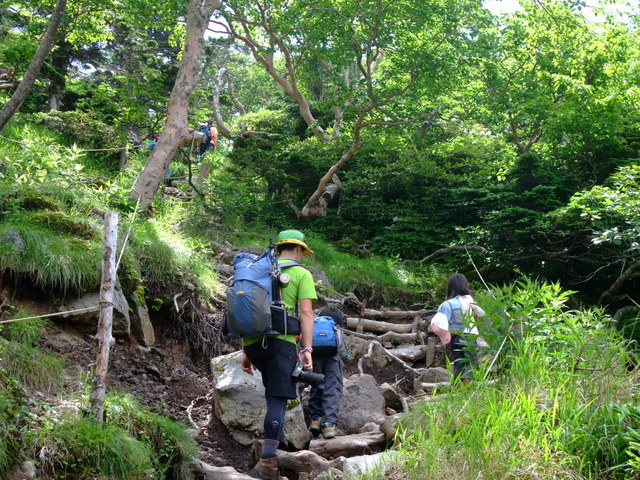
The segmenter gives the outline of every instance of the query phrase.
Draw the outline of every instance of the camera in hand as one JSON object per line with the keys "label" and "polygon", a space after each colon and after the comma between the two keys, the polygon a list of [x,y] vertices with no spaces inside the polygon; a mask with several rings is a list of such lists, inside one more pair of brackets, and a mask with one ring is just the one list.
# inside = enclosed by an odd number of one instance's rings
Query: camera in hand
{"label": "camera in hand", "polygon": [[298,382],[316,385],[318,388],[323,389],[324,387],[324,376],[325,375],[303,370],[304,364],[303,362],[297,362],[295,367],[291,374],[294,382]]}

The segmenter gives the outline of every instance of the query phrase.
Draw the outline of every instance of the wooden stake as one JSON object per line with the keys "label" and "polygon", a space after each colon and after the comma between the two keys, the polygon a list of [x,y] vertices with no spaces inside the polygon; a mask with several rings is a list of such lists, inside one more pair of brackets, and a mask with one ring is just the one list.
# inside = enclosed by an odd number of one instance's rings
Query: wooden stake
{"label": "wooden stake", "polygon": [[104,218],[104,224],[102,274],[102,279],[100,293],[100,313],[97,332],[98,348],[95,370],[92,380],[92,391],[90,396],[92,407],[92,412],[97,421],[102,424],[104,417],[104,404],[110,347],[114,341],[112,334],[113,309],[114,291],[116,280],[116,249],[118,214],[114,212],[107,212]]}

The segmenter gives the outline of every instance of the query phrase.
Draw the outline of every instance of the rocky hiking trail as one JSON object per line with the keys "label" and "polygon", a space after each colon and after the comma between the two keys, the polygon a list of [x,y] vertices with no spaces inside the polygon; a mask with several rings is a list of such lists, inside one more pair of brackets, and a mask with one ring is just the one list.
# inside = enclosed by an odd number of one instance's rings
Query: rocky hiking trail
{"label": "rocky hiking trail", "polygon": [[[146,307],[130,306],[120,291],[120,305],[114,301],[114,344],[110,352],[107,389],[133,395],[152,410],[191,426],[201,450],[194,478],[205,480],[242,480],[257,461],[264,413],[264,394],[259,374],[251,376],[241,371],[239,345],[222,334],[222,304],[210,305],[200,300],[192,288],[182,286],[172,293],[173,303],[162,310],[149,312]],[[343,395],[337,437],[330,440],[312,437],[307,428],[310,420],[306,407],[308,389],[300,386],[299,401],[290,402],[285,423],[286,444],[281,445],[280,462],[289,480],[304,480],[356,478],[377,463],[388,462],[387,454],[392,451],[397,421],[413,402],[432,396],[434,390],[448,388],[448,374],[444,366],[447,353],[429,327],[434,311],[410,305],[394,308],[369,308],[352,293],[328,297],[320,294],[317,306],[339,306],[348,318],[343,330],[351,354],[345,362]],[[69,376],[70,391],[96,361],[95,313],[53,318],[43,338],[43,346],[61,354],[78,372]],[[29,298],[21,298],[24,307],[34,312],[66,311],[95,299],[89,294],[84,298],[54,306]],[[229,276],[231,260],[236,252],[230,245],[213,245],[221,277]],[[30,392],[35,400],[55,404],[56,400],[40,392]],[[324,273],[309,267],[315,279],[330,285]],[[404,478],[402,472],[387,474],[388,478]]]}
{"label": "rocky hiking trail", "polygon": [[[445,351],[428,329],[429,320],[434,312],[426,310],[377,310],[364,308],[352,294],[333,299],[323,298],[324,304],[338,304],[347,311],[348,319],[344,329],[351,354],[345,362],[345,385],[337,438],[329,440],[314,439],[307,430],[309,419],[305,409],[307,391],[300,386],[301,403],[288,411],[285,432],[288,442],[280,453],[280,462],[290,480],[318,479],[327,478],[328,472],[336,479],[358,474],[379,460],[378,455],[393,445],[395,423],[412,402],[447,384],[447,372],[443,368]],[[200,479],[234,480],[249,479],[247,473],[257,460],[264,401],[260,377],[247,375],[238,368],[240,355],[235,345],[225,344],[211,361],[204,355],[192,352],[183,332],[172,323],[154,323],[156,342],[154,346],[143,346],[132,336],[118,337],[110,353],[109,389],[132,394],[153,410],[190,425],[200,446],[200,460],[195,476]],[[95,338],[87,333],[81,333],[70,323],[55,323],[50,326],[44,338],[44,346],[61,354],[81,373],[95,361]],[[221,322],[221,311],[208,312],[208,321]]]}

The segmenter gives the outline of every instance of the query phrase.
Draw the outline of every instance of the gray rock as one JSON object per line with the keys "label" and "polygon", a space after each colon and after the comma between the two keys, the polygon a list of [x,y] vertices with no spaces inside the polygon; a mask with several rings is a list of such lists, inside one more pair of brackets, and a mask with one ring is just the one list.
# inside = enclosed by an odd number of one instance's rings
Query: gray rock
{"label": "gray rock", "polygon": [[[256,369],[252,376],[241,370],[240,363],[242,356],[242,351],[234,353],[212,359],[211,364],[213,379],[213,401],[212,410],[214,414],[225,426],[235,440],[244,445],[249,445],[263,436],[263,424],[266,407],[261,375]],[[298,449],[306,448],[311,437],[306,427],[302,407],[299,402],[290,402],[285,415],[285,436],[289,444]]]}
{"label": "gray rock", "polygon": [[15,250],[20,251],[24,251],[25,246],[25,242],[19,234],[15,232],[7,232],[4,236],[0,237],[0,243],[7,243],[11,245]]}
{"label": "gray rock", "polygon": [[148,347],[154,345],[156,341],[155,334],[147,306],[145,304],[141,305],[136,305],[133,316],[131,314],[131,330],[133,334],[143,345]]}
{"label": "gray rock", "polygon": [[31,461],[23,461],[18,465],[13,468],[7,478],[9,480],[27,480],[36,479],[36,469],[34,463]]}
{"label": "gray rock", "polygon": [[379,390],[374,378],[370,375],[363,375],[354,379],[345,379],[338,426],[339,429],[346,434],[354,434],[359,433],[364,426],[371,422],[379,425],[383,423],[386,417],[385,410],[385,400]]}
{"label": "gray rock", "polygon": [[[113,321],[112,334],[114,337],[130,335],[131,330],[129,311],[129,306],[125,297],[121,290],[117,289],[114,291],[113,310]],[[95,334],[97,331],[99,316],[99,309],[94,310],[74,312],[65,314],[60,317],[69,323],[71,323],[81,332]],[[100,297],[99,293],[90,293],[59,307],[59,312],[66,312],[99,306]]]}
{"label": "gray rock", "polygon": [[346,459],[343,471],[346,476],[354,476],[357,478],[372,478],[371,474],[375,473],[379,476],[381,472],[384,472],[384,467],[398,457],[400,453],[393,451],[386,451],[380,453],[350,457]]}

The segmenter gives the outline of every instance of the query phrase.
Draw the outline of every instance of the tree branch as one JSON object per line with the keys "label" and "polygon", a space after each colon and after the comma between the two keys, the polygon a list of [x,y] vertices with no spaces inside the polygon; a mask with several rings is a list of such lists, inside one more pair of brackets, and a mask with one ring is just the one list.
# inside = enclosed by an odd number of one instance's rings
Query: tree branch
{"label": "tree branch", "polygon": [[488,250],[483,247],[479,246],[451,246],[443,248],[437,250],[428,256],[419,261],[419,263],[428,263],[435,259],[455,251],[475,251],[480,252],[486,255],[490,253]]}
{"label": "tree branch", "polygon": [[622,287],[625,282],[635,275],[640,271],[640,261],[637,261],[624,271],[608,290],[602,293],[598,302],[599,304],[603,305],[609,302],[613,297]]}

